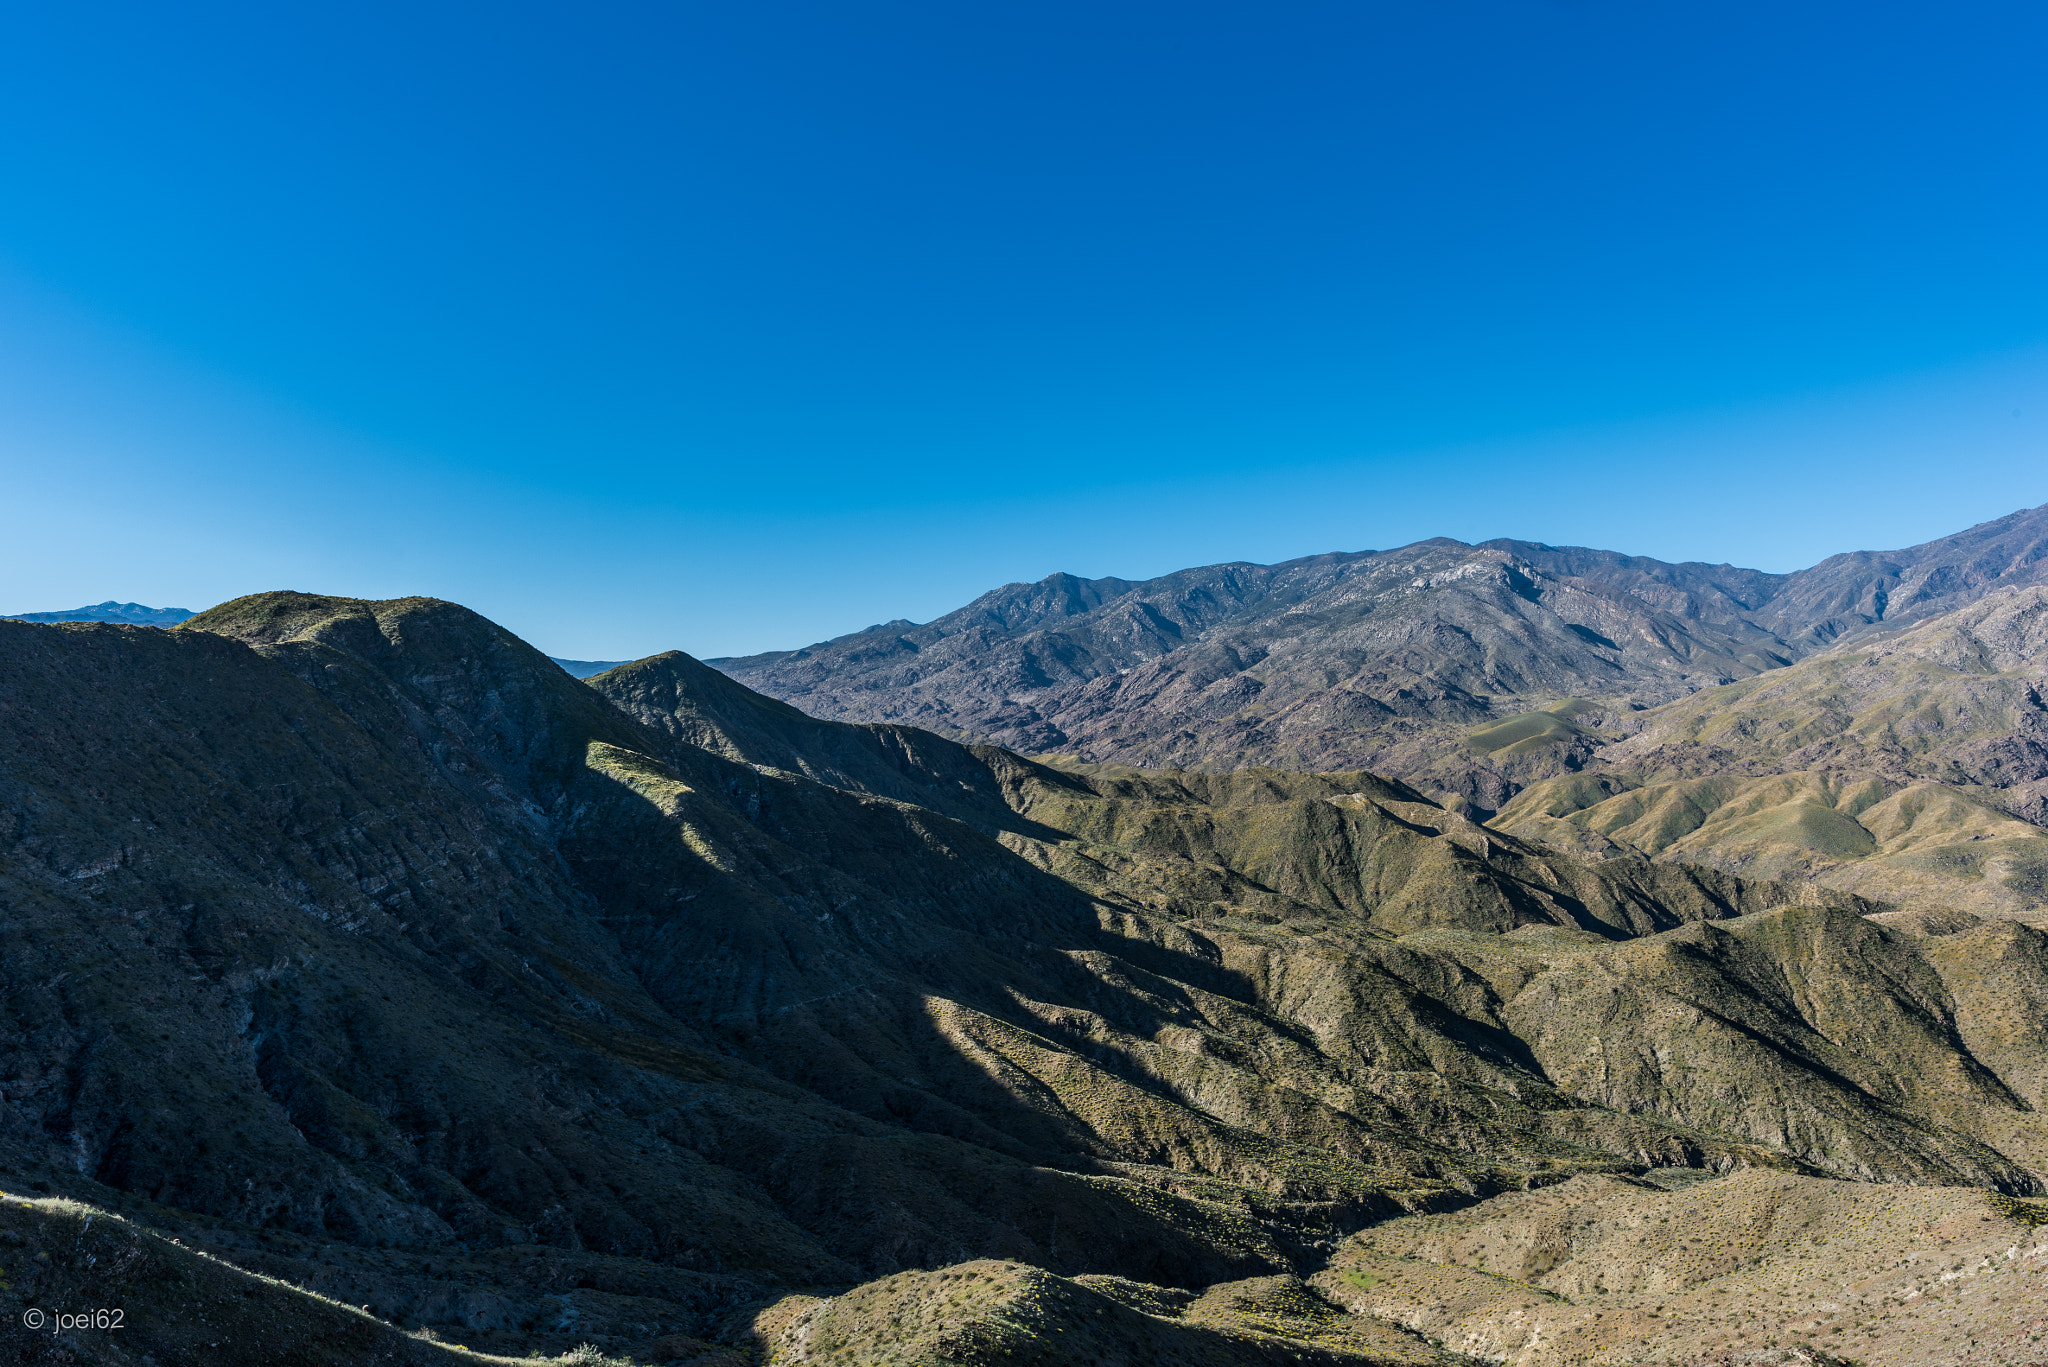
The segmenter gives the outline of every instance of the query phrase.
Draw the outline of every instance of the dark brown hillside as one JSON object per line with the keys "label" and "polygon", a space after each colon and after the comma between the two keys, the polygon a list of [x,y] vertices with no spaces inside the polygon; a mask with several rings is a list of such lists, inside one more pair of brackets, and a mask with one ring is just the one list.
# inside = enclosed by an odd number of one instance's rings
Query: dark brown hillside
{"label": "dark brown hillside", "polygon": [[[647,1355],[678,1335],[762,1344],[796,1321],[750,1315],[792,1292],[989,1260],[1011,1270],[975,1274],[998,1319],[1078,1278],[1110,1279],[1174,1324],[1129,1323],[1136,1339],[1251,1362],[1313,1342],[1334,1361],[1368,1360],[1392,1342],[1336,1332],[1300,1284],[1354,1230],[1582,1174],[1755,1169],[2042,1191],[2048,1167],[2038,1116],[2039,1043],[1994,994],[2048,996],[2038,932],[2019,926],[1977,977],[1940,942],[1864,920],[1856,898],[1634,858],[1588,863],[1485,829],[1372,774],[1187,774],[1043,764],[902,727],[821,723],[749,694],[684,657],[658,657],[581,684],[475,613],[427,598],[378,603],[274,593],[221,606],[178,629],[0,624],[0,1184],[111,1205],[251,1267],[478,1347],[561,1350],[582,1339]],[[913,1279],[873,1304],[905,1306],[954,1283]],[[1411,1334],[1408,1360],[1442,1360]]]}

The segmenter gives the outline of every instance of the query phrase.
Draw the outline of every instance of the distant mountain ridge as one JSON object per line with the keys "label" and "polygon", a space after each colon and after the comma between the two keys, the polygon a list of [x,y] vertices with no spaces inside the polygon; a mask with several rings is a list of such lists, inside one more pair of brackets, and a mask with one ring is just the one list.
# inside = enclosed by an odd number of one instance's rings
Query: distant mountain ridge
{"label": "distant mountain ridge", "polygon": [[598,661],[565,659],[558,657],[549,657],[552,661],[577,678],[589,678],[630,662],[624,660]]}
{"label": "distant mountain ridge", "polygon": [[1268,566],[1240,562],[1195,568],[1143,581],[1056,574],[1034,584],[1009,584],[923,626],[892,623],[793,651],[707,661],[750,687],[824,718],[910,724],[1036,753],[1063,752],[1091,761],[1216,770],[1261,763],[1289,769],[1390,771],[1491,811],[1528,780],[1575,767],[1569,741],[1512,754],[1473,751],[1468,732],[1572,697],[1587,699],[1576,725],[1593,733],[1638,711],[1785,666],[1834,645],[1962,607],[1995,588],[2048,583],[2048,506],[2019,512],[1903,551],[1845,553],[1790,575],[1503,539],[1472,545],[1440,537],[1389,551],[1324,554]]}
{"label": "distant mountain ridge", "polygon": [[84,622],[106,622],[165,627],[176,626],[194,616],[194,611],[181,608],[152,608],[133,602],[121,603],[110,600],[99,604],[68,610],[15,614],[0,614],[0,620],[16,620],[43,623]]}

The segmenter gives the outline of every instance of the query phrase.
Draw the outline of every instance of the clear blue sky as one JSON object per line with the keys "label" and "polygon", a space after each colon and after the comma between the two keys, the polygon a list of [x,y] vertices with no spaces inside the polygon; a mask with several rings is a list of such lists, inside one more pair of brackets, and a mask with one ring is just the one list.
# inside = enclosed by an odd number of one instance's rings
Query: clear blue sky
{"label": "clear blue sky", "polygon": [[2036,4],[1623,3],[1619,0],[913,3],[100,4],[12,6],[0,43],[0,611],[48,610],[111,597],[194,607],[264,587],[459,598],[557,654],[610,658],[677,646],[707,655],[795,645],[897,616],[927,619],[998,583],[1060,571],[1140,577],[1192,564],[1502,535],[1790,570],[1841,548],[1898,546],[2048,499],[2048,9]]}

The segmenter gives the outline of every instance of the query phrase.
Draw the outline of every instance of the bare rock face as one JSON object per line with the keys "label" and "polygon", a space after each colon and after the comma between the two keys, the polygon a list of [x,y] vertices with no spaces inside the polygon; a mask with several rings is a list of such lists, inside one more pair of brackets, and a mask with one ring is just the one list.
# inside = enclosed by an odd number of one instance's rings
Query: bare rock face
{"label": "bare rock face", "polygon": [[1789,640],[1829,645],[1864,633],[1877,624],[1907,625],[1965,606],[1997,588],[2039,585],[2048,582],[2048,509],[2022,510],[1935,541],[1896,552],[1856,552],[1835,556],[1791,577],[1769,603],[1765,622]]}
{"label": "bare rock face", "polygon": [[[1184,772],[1035,759],[901,725],[811,718],[678,654],[576,680],[505,631],[454,604],[266,594],[217,607],[179,628],[0,623],[0,1100],[0,1186],[54,1203],[8,1214],[28,1256],[49,1254],[51,1287],[91,1286],[76,1200],[272,1277],[281,1315],[326,1323],[298,1287],[476,1348],[561,1352],[581,1342],[636,1356],[920,1350],[966,1362],[1058,1360],[1055,1335],[1088,1333],[1105,1360],[1453,1362],[1434,1323],[1362,1324],[1318,1278],[1361,1231],[1577,1179],[1774,1172],[1788,1181],[1945,1184],[2025,1198],[2048,1191],[2048,1039],[2013,1002],[2048,1002],[2048,940],[2017,921],[1911,914],[1851,892],[1624,850],[1566,852],[1490,827],[1372,772]],[[1580,709],[1489,737],[1502,749],[1591,732]],[[208,1361],[291,1361],[253,1330]],[[1084,585],[1026,602],[1019,617],[1094,608]],[[168,1275],[198,1276],[176,1253],[121,1234]],[[164,1345],[199,1343],[166,1291]],[[351,1328],[396,1362],[416,1343]]]}

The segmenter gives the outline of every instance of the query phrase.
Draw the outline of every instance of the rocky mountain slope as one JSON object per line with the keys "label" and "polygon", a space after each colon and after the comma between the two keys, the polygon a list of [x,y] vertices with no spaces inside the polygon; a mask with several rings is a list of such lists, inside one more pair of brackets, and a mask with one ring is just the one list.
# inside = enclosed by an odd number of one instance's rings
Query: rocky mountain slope
{"label": "rocky mountain slope", "polygon": [[1967,605],[1995,588],[2048,583],[2048,508],[2036,508],[1904,551],[1844,554],[1789,576],[1505,540],[1471,546],[1440,538],[1391,551],[1326,555],[1269,566],[1228,563],[1137,582],[1055,575],[1037,584],[1006,586],[923,626],[898,621],[800,650],[711,662],[746,684],[824,718],[916,724],[951,736],[1104,762],[1221,770],[1254,763],[1307,771],[1373,768],[1496,810],[1527,780],[1573,769],[1593,744],[1516,755],[1471,748],[1465,733],[1572,697],[1591,699],[1580,721],[1594,730],[1643,709],[1771,671],[1840,642]]}
{"label": "rocky mountain slope", "polygon": [[1730,684],[1633,717],[1634,732],[1595,747],[1577,772],[1538,782],[1516,796],[1494,821],[1497,827],[1596,857],[1612,853],[1672,858],[1760,876],[1801,876],[1881,898],[1938,902],[1976,912],[2041,918],[2048,906],[2048,733],[2048,587],[1999,589],[1964,609],[1862,638],[1781,670]]}
{"label": "rocky mountain slope", "polygon": [[[1037,761],[900,725],[855,726],[809,717],[676,653],[577,682],[521,641],[454,604],[263,595],[215,608],[177,629],[0,623],[1,1186],[107,1207],[285,1286],[481,1349],[559,1352],[582,1340],[647,1361],[767,1353],[779,1360],[885,1360],[917,1342],[955,1362],[1060,1361],[1060,1337],[1089,1333],[1103,1361],[1454,1361],[1445,1324],[1378,1301],[1354,1314],[1329,1278],[1362,1233],[1579,1178],[1763,1172],[1791,1184],[1907,1182],[2025,1198],[2048,1193],[2048,935],[2023,923],[1890,909],[1851,894],[1624,852],[1588,859],[1484,827],[1371,773],[1185,773]],[[20,1237],[87,1286],[69,1226],[41,1219]],[[124,1361],[82,1330],[57,1345],[81,1361]],[[208,1361],[280,1361],[240,1342]]]}
{"label": "rocky mountain slope", "polygon": [[1871,772],[1895,782],[1937,782],[1992,795],[2030,815],[2047,811],[2039,785],[2048,775],[2048,711],[2040,696],[2048,681],[2048,587],[2010,588],[1994,592],[1969,606],[1907,627],[1872,633],[1786,669],[1704,692],[1643,717],[1629,739],[1602,752],[1606,763],[1658,777],[1803,769]]}

